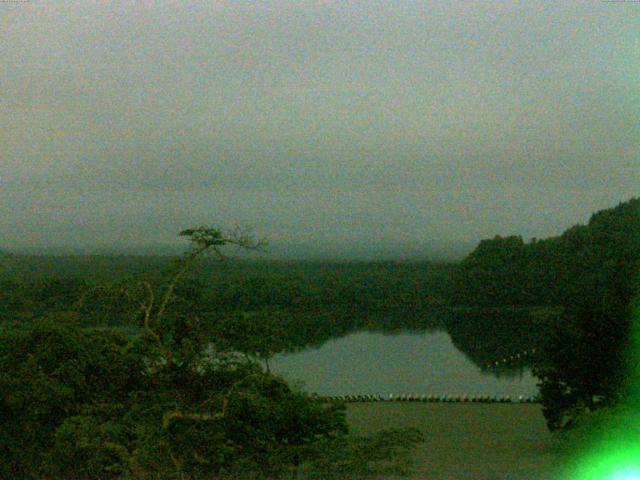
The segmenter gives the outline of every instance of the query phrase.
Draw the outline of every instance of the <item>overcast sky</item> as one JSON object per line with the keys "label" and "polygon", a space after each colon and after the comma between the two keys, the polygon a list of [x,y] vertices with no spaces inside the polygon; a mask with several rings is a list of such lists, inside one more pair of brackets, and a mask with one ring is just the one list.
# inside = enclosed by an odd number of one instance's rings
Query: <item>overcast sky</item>
{"label": "overcast sky", "polygon": [[172,243],[180,229],[200,224],[249,225],[272,241],[321,249],[389,248],[397,252],[446,248],[499,234],[545,237],[587,220],[591,212],[614,205],[640,193],[640,3],[591,1],[278,1],[32,1],[0,4],[0,245],[7,248]]}

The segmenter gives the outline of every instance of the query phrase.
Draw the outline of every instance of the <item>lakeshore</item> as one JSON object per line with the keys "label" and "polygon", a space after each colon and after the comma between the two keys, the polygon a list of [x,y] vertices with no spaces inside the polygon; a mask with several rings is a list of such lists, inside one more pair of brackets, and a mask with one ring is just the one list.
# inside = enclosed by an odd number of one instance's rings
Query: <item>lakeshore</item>
{"label": "lakeshore", "polygon": [[425,442],[415,450],[413,474],[408,478],[426,480],[556,480],[554,472],[560,465],[560,456],[554,446],[554,439],[546,427],[539,404],[479,404],[457,403],[449,404],[381,402],[377,403],[353,403],[347,405],[347,419],[352,432],[357,435],[366,435],[388,428],[417,428],[425,435]]}

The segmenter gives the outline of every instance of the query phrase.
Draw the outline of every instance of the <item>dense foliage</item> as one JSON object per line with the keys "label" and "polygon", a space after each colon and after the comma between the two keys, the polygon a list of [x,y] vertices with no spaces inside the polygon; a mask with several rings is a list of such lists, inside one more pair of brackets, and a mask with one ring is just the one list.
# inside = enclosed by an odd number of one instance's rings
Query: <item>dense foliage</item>
{"label": "dense foliage", "polygon": [[538,325],[545,338],[542,355],[535,371],[539,378],[545,416],[551,430],[571,425],[582,409],[590,409],[617,402],[622,394],[627,370],[626,351],[630,335],[630,305],[635,293],[636,277],[640,271],[640,199],[633,199],[614,208],[598,212],[591,217],[588,224],[572,227],[560,236],[526,243],[519,237],[499,237],[484,241],[465,259],[456,275],[454,301],[462,304],[498,307],[513,306],[555,306],[561,309],[560,315],[552,315]]}
{"label": "dense foliage", "polygon": [[[129,479],[299,478],[306,475],[318,475],[322,478],[360,477],[377,472],[401,472],[405,467],[406,454],[421,438],[416,431],[391,431],[367,439],[347,436],[344,405],[324,403],[312,396],[291,389],[283,380],[262,369],[259,364],[235,353],[236,345],[227,345],[226,352],[212,347],[213,324],[201,320],[200,290],[180,282],[202,252],[226,243],[217,230],[200,229],[188,232],[196,246],[175,265],[173,274],[157,286],[144,279],[124,281],[82,289],[75,282],[43,282],[45,295],[15,295],[20,308],[29,308],[29,314],[3,327],[0,338],[0,478],[23,479]],[[108,313],[112,308],[140,327],[127,335],[108,327],[87,327],[84,317],[93,306]],[[261,353],[258,338],[250,330],[236,342],[252,342]],[[345,459],[343,450],[354,454]],[[56,294],[49,295],[51,285]]]}
{"label": "dense foliage", "polygon": [[[618,402],[624,392],[630,321],[630,301],[638,292],[633,280],[640,271],[640,200],[636,199],[594,214],[587,225],[577,225],[556,237],[526,242],[520,237],[498,237],[483,241],[460,265],[427,263],[342,263],[245,261],[189,263],[188,270],[172,259],[157,257],[42,257],[4,256],[0,265],[0,305],[2,413],[11,427],[2,432],[8,456],[24,452],[23,460],[4,460],[20,473],[20,465],[49,465],[50,460],[66,458],[55,442],[71,453],[69,435],[84,435],[84,442],[115,445],[131,471],[146,441],[157,445],[165,430],[154,430],[168,410],[156,394],[140,394],[133,402],[123,388],[148,392],[159,387],[173,403],[171,408],[185,415],[172,417],[172,422],[194,423],[184,431],[197,436],[201,425],[209,425],[225,446],[228,438],[219,431],[221,421],[192,415],[219,415],[223,404],[233,405],[224,392],[242,377],[252,378],[232,390],[243,398],[254,396],[256,410],[241,415],[244,420],[254,414],[278,426],[278,422],[259,409],[273,410],[273,397],[262,398],[268,384],[304,415],[315,415],[323,407],[258,367],[255,359],[266,360],[275,353],[303,348],[360,329],[446,329],[456,346],[478,365],[502,375],[505,365],[493,368],[494,361],[535,347],[536,353],[505,367],[526,367],[535,361],[545,415],[551,430],[571,426],[582,412]],[[309,422],[314,445],[327,445],[342,435],[341,412],[327,410],[321,415],[326,424]],[[199,404],[176,402],[203,382],[215,393],[204,411]],[[297,451],[295,462],[278,458],[278,465],[293,465],[302,461],[297,448],[318,459],[300,438],[295,449],[269,448],[274,451]],[[76,360],[59,371],[40,359],[47,357]],[[191,464],[166,450],[162,467]],[[66,337],[55,352],[46,352],[46,335]],[[236,461],[232,454],[219,463],[221,473]],[[137,424],[133,405],[150,414]],[[131,383],[120,387],[110,376],[131,378]],[[50,443],[27,445],[37,437],[36,431],[47,432],[40,440]],[[100,450],[99,456],[112,462],[114,453]],[[247,470],[271,464],[262,458]],[[91,390],[91,382],[112,387]],[[247,355],[241,363],[233,353],[240,351]],[[219,238],[201,237],[215,246]],[[260,456],[246,445],[239,450]],[[108,406],[105,414],[95,404]]]}
{"label": "dense foliage", "polygon": [[304,394],[293,391],[280,379],[261,370],[257,365],[218,355],[211,357],[201,356],[198,361],[170,361],[154,338],[144,335],[129,339],[110,330],[85,331],[59,317],[35,322],[29,329],[4,334],[0,339],[0,424],[0,478],[214,478],[246,474],[276,477],[304,464],[309,469],[320,452],[352,441],[347,437],[343,410],[340,405],[324,404]]}
{"label": "dense foliage", "polygon": [[[388,331],[404,328],[433,328],[442,326],[443,310],[453,266],[449,264],[340,263],[232,261],[222,263],[204,259],[202,263],[195,266],[175,289],[176,298],[197,308],[200,320],[209,325],[219,334],[228,329],[227,340],[222,343],[227,347],[236,330],[249,319],[277,342],[269,347],[270,351],[294,350],[363,328],[373,328]],[[152,284],[157,291],[166,288],[164,272],[171,272],[172,262],[162,257],[146,258],[61,257],[56,259],[44,258],[47,269],[40,265],[38,258],[16,256],[0,267],[0,324],[25,324],[50,312],[72,310],[80,313],[83,325],[126,328],[139,324],[139,318],[132,318],[130,312],[140,300],[132,297],[131,285]],[[265,331],[268,326],[287,333],[286,343]]]}

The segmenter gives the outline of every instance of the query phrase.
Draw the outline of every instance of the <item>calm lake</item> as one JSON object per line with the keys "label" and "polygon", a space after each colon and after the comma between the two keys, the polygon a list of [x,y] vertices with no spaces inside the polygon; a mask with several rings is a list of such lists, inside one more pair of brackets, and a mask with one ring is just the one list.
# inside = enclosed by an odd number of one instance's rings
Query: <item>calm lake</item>
{"label": "calm lake", "polygon": [[500,379],[488,372],[484,372],[453,345],[448,334],[444,332],[386,334],[367,332],[359,332],[340,338],[331,340],[316,349],[310,349],[295,353],[278,355],[270,360],[271,370],[293,382],[300,381],[304,383],[304,390],[323,395],[376,394],[380,395],[413,393],[417,394],[482,395],[492,395],[529,396],[537,394],[536,380],[527,369]]}

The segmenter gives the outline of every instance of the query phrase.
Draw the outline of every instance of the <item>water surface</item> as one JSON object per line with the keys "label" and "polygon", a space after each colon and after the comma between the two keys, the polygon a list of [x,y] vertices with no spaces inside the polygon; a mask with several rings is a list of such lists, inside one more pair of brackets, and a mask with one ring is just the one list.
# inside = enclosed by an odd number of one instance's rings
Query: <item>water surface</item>
{"label": "water surface", "polygon": [[319,348],[288,354],[277,355],[270,362],[271,369],[291,381],[303,381],[305,390],[323,395],[374,394],[381,395],[411,393],[424,394],[528,396],[537,394],[536,379],[527,371],[505,378],[497,378],[488,372],[484,372],[455,347],[446,332],[404,333],[394,335],[368,332],[359,332],[337,339],[330,340]]}

